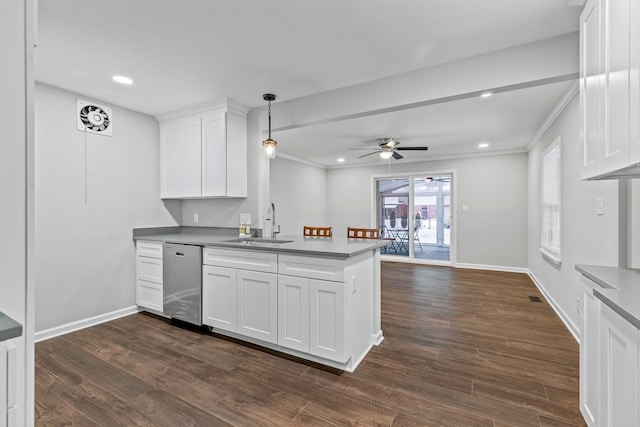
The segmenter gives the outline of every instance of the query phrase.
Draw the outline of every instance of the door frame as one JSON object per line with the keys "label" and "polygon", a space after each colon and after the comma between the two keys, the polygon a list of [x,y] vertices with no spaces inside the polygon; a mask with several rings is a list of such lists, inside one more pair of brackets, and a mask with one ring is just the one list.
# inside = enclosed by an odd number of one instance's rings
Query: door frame
{"label": "door frame", "polygon": [[[414,257],[414,246],[413,239],[410,239],[409,252],[409,257],[381,254],[381,260],[386,261],[433,265],[456,266],[457,258],[458,228],[457,225],[457,169],[445,169],[441,170],[411,172],[387,174],[377,174],[371,175],[371,188],[370,192],[371,196],[371,215],[370,222],[378,228],[379,224],[377,217],[378,213],[377,180],[407,179],[409,182],[409,211],[414,212],[414,192],[413,179],[427,176],[446,175],[451,175],[451,189],[450,206],[451,212],[450,251],[450,257],[449,261],[423,259]],[[414,215],[409,215],[408,220],[408,226],[410,230],[413,227],[414,221]]]}

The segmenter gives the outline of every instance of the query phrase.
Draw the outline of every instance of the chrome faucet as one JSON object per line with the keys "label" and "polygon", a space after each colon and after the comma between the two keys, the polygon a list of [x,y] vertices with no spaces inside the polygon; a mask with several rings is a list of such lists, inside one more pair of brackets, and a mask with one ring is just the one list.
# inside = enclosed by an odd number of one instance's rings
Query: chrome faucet
{"label": "chrome faucet", "polygon": [[271,239],[276,239],[278,233],[279,235],[280,232],[280,227],[276,222],[276,212],[275,205],[273,202],[269,202],[266,220],[270,220],[271,222]]}

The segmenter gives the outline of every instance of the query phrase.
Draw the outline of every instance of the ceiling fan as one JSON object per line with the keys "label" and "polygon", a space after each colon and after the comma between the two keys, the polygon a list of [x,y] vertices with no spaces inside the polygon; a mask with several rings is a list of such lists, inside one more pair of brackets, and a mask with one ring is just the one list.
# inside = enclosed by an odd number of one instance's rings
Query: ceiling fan
{"label": "ceiling fan", "polygon": [[[388,137],[386,138],[381,138],[377,139],[378,149],[366,149],[367,150],[375,150],[371,152],[357,157],[361,158],[378,153],[382,159],[388,159],[392,157],[395,159],[401,159],[404,157],[396,151],[403,150],[415,150],[424,151],[428,150],[428,147],[397,147],[400,143],[393,138]],[[366,150],[363,148],[352,148],[352,150]]]}

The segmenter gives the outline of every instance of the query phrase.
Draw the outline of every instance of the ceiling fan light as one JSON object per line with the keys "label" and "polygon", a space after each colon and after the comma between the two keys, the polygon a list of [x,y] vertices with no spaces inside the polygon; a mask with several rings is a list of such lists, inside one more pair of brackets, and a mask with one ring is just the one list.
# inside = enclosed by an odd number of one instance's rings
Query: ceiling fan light
{"label": "ceiling fan light", "polygon": [[277,143],[275,140],[269,138],[269,139],[262,141],[263,150],[264,150],[265,157],[269,159],[273,159],[275,158]]}
{"label": "ceiling fan light", "polygon": [[393,154],[393,150],[384,150],[380,151],[380,156],[381,158],[386,160],[391,158]]}

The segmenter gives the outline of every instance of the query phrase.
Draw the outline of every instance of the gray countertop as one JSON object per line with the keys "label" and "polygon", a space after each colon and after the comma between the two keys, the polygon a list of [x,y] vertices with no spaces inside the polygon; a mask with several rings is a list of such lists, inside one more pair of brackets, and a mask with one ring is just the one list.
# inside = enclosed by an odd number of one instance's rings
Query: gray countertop
{"label": "gray countertop", "polygon": [[634,269],[588,265],[575,265],[576,270],[600,286],[593,289],[594,295],[609,307],[636,327],[640,329],[640,269]]}
{"label": "gray countertop", "polygon": [[0,341],[3,341],[21,336],[22,334],[22,325],[0,311]]}
{"label": "gray countertop", "polygon": [[[133,240],[139,240],[186,244],[223,248],[266,251],[287,254],[309,255],[323,257],[344,259],[382,247],[389,242],[372,239],[352,239],[344,237],[309,237],[290,235],[278,236],[278,240],[289,240],[289,243],[276,243],[260,242],[255,240],[248,243],[227,241],[237,239],[237,234],[230,235],[228,229],[218,229],[202,227],[173,227],[169,228],[145,229],[134,229]],[[153,230],[159,230],[155,234]]]}

